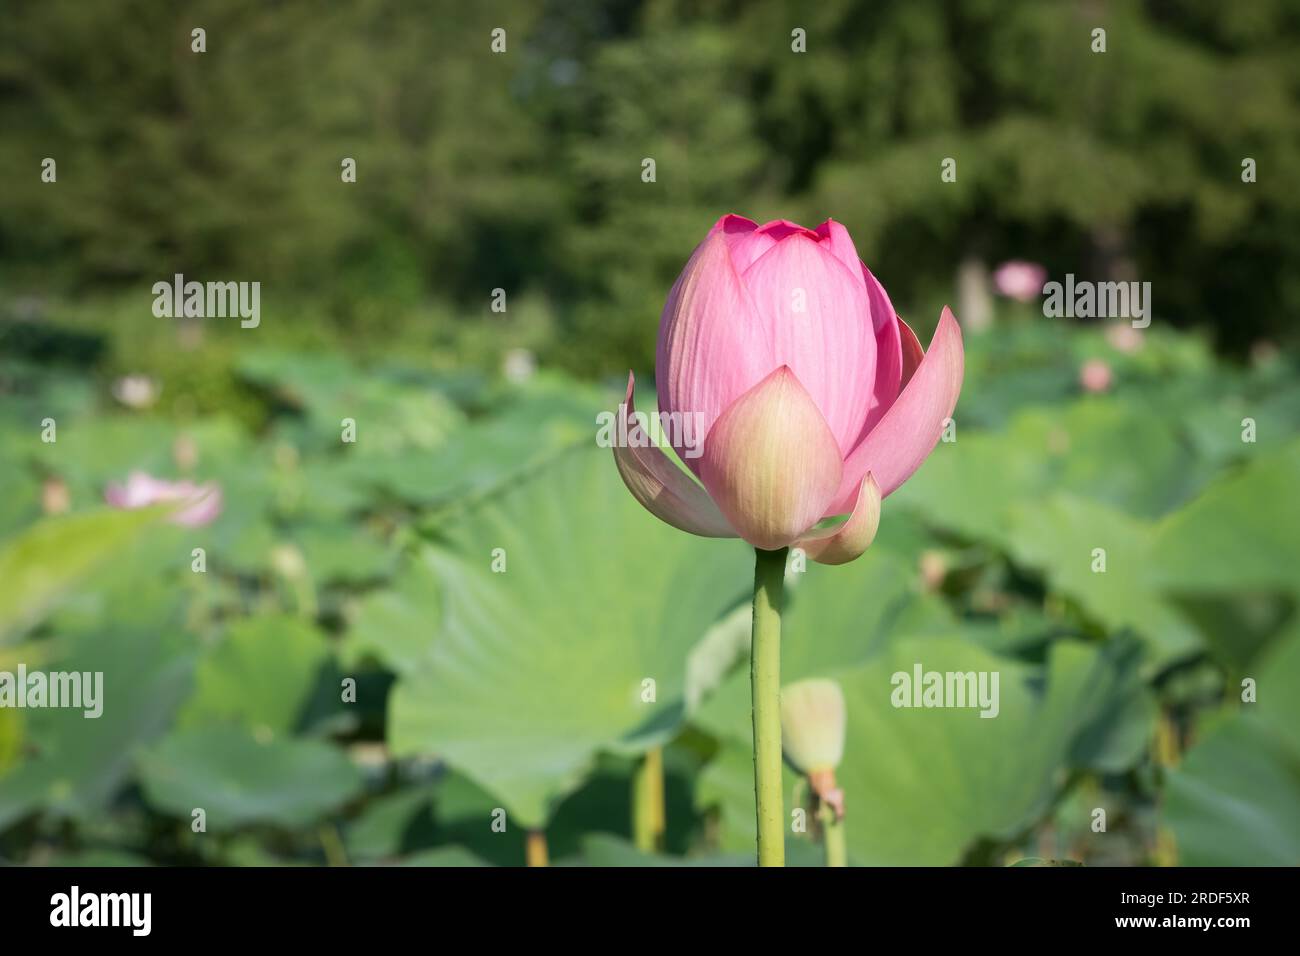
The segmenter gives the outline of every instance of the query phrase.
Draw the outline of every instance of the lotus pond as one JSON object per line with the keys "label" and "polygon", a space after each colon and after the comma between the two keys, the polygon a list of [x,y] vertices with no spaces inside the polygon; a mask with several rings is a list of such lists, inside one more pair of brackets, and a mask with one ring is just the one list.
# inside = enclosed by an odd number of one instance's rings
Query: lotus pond
{"label": "lotus pond", "polygon": [[[167,403],[133,410],[86,369],[7,358],[0,372],[0,668],[102,674],[102,712],[12,705],[0,708],[0,859],[23,864],[495,864],[656,865],[753,863],[755,835],[748,664],[753,551],[740,542],[697,539],[662,525],[631,499],[596,434],[624,383],[574,381],[546,371],[500,376],[434,371],[417,359],[359,362],[338,352],[256,348],[231,360],[243,402],[231,413]],[[967,337],[966,381],[951,431],[912,480],[885,502],[875,544],[852,565],[789,567],[781,682],[828,677],[842,688],[847,731],[837,782],[845,794],[847,859],[861,865],[1002,865],[1047,860],[1102,864],[1294,864],[1300,861],[1300,573],[1300,388],[1293,359],[1275,354],[1241,366],[1220,362],[1199,338],[1152,325],[1135,344],[1093,326],[1014,317]],[[220,486],[222,511],[209,525],[179,526],[157,510],[106,506],[105,489],[136,471]],[[996,712],[926,696],[927,673],[996,675]],[[789,827],[789,863],[821,865],[814,827]],[[1101,391],[1081,388],[1079,370],[1091,360],[1105,361],[1112,378]],[[808,793],[787,767],[783,795],[793,820]]]}

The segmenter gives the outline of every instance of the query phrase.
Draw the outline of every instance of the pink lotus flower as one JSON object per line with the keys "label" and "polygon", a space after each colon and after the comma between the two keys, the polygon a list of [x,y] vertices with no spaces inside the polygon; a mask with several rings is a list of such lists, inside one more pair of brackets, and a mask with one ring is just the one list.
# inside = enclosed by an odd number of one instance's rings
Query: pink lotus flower
{"label": "pink lotus flower", "polygon": [[1022,260],[1011,260],[1000,265],[995,271],[993,277],[994,286],[999,294],[1023,302],[1028,302],[1041,294],[1047,277],[1046,269],[1039,264]]}
{"label": "pink lotus flower", "polygon": [[1089,359],[1082,366],[1080,370],[1080,383],[1084,390],[1090,393],[1101,393],[1107,391],[1113,383],[1113,373],[1109,363],[1101,359]]}
{"label": "pink lotus flower", "polygon": [[170,516],[169,520],[182,526],[199,527],[211,523],[221,512],[223,501],[220,486],[213,482],[197,485],[187,480],[173,482],[155,478],[141,471],[132,471],[125,484],[110,483],[105,490],[105,500],[112,507],[131,510],[165,502],[191,502]]}
{"label": "pink lotus flower", "polygon": [[1107,327],[1105,337],[1108,343],[1118,351],[1127,354],[1133,354],[1140,350],[1144,343],[1142,332],[1134,328],[1130,322],[1114,323]]}
{"label": "pink lotus flower", "polygon": [[[660,323],[656,368],[660,414],[690,416],[702,426],[703,446],[683,455],[680,429],[667,432],[698,482],[646,438],[634,416],[632,375],[620,410],[630,440],[613,449],[617,465],[630,492],[649,511],[672,526],[705,537],[740,537],[763,551],[798,545],[816,560],[834,565],[857,558],[875,537],[881,500],[905,482],[933,450],[954,407],[964,375],[960,327],[946,306],[926,354],[910,328],[898,318],[882,286],[859,259],[847,229],[830,219],[814,231],[783,220],[760,225],[738,215],[722,217],[695,251],[669,294]],[[849,513],[846,523],[811,531],[822,519]]]}

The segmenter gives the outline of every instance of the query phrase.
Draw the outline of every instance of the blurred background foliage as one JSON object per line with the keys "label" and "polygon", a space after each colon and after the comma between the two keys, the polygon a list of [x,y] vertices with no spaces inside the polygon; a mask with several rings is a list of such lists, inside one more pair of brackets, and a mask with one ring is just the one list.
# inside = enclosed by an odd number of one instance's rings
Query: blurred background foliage
{"label": "blurred background foliage", "polygon": [[[384,348],[399,339],[456,363],[512,345],[534,348],[548,362],[589,376],[649,364],[656,313],[690,243],[724,210],[817,223],[830,213],[851,227],[861,253],[903,309],[925,313],[961,261],[1024,257],[1045,263],[1053,276],[1150,280],[1161,322],[1210,328],[1221,345],[1240,355],[1261,338],[1289,337],[1300,298],[1300,202],[1289,173],[1300,166],[1299,7],[1288,0],[1152,2],[1008,2],[1002,0],[782,3],[584,0],[529,3],[279,2],[11,0],[0,37],[0,261],[9,310],[70,317],[91,294],[90,323],[111,321],[153,339],[158,325],[139,309],[142,286],[175,273],[261,280],[272,333],[309,339],[348,334],[355,349]],[[512,303],[505,319],[488,311],[493,288],[505,289]],[[58,160],[57,189],[36,175],[45,156]],[[191,26],[208,30],[208,53],[190,53]],[[507,29],[507,54],[490,54],[490,30]],[[938,184],[942,158],[957,159],[957,182]],[[340,183],[342,158],[357,160],[357,183]],[[807,54],[791,53],[793,28],[807,31]],[[1106,53],[1092,53],[1092,28],[1107,29]],[[1244,157],[1257,161],[1258,182],[1241,183]],[[656,160],[656,183],[641,182],[642,159]]]}
{"label": "blurred background foliage", "polygon": [[[769,2],[313,3],[8,0],[0,44],[0,666],[104,671],[105,714],[0,708],[0,861],[24,863],[520,863],[526,830],[545,830],[554,862],[606,864],[749,861],[753,842],[745,644],[746,549],[672,533],[632,503],[592,433],[631,366],[649,395],[658,309],[689,251],[721,212],[843,223],[924,342],[944,301],[966,322],[967,372],[956,433],[886,505],[879,540],[859,563],[794,575],[783,676],[838,678],[848,701],[848,849],[854,863],[1001,864],[1036,858],[1124,864],[1300,863],[1299,586],[1300,391],[1294,333],[1299,291],[1297,7],[1292,2]],[[1044,319],[1038,306],[991,298],[987,270],[1008,257],[1043,262],[1050,276],[1151,281],[1151,329]],[[136,470],[221,484],[223,514],[200,530],[102,506],[105,486]],[[888,707],[889,675],[918,661],[935,670],[999,670],[1001,716]],[[151,285],[179,271],[191,279],[262,282],[262,325],[154,318]],[[631,793],[650,749],[664,754],[667,830],[651,848],[633,840]],[[807,837],[791,835],[791,862],[819,862]],[[191,27],[207,29],[208,53],[190,53]],[[58,160],[57,184],[39,181],[45,156]],[[957,158],[957,182],[940,183],[939,163]],[[507,54],[490,53],[494,27],[507,29]],[[357,159],[357,183],[340,182],[342,158]],[[1242,158],[1258,161],[1258,183],[1241,182]],[[1107,28],[1107,53],[1089,50],[1095,26]],[[807,30],[807,54],[790,52],[793,28]],[[357,421],[356,444],[339,441],[343,418]]]}

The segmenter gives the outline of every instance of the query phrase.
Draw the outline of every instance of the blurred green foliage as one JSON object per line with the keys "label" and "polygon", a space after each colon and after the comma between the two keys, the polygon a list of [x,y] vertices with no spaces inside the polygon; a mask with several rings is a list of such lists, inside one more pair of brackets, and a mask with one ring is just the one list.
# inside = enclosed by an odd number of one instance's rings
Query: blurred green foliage
{"label": "blurred green foliage", "polygon": [[[396,0],[324,5],[306,0],[200,0],[180,6],[153,0],[10,0],[0,41],[0,270],[10,311],[63,311],[68,293],[101,297],[89,324],[159,325],[147,312],[149,284],[173,274],[262,281],[270,334],[312,338],[323,324],[361,350],[397,340],[492,358],[512,344],[534,349],[548,362],[590,375],[649,365],[657,309],[686,255],[721,212],[844,223],[904,314],[929,313],[935,290],[949,288],[959,260],[1022,257],[1045,262],[1052,274],[1151,280],[1159,322],[1206,325],[1239,354],[1259,338],[1291,338],[1300,301],[1300,202],[1289,173],[1300,166],[1299,8],[1287,0],[1081,3],[1028,0],[825,0],[816,4],[730,0],[577,0],[404,3]],[[40,182],[42,158],[58,160],[58,184]],[[506,317],[488,311],[495,288],[509,295]],[[192,27],[207,30],[207,53],[190,52]],[[957,182],[939,182],[944,157],[957,159]],[[341,182],[340,162],[356,159],[357,183]],[[493,54],[490,32],[507,30],[507,52]],[[1243,158],[1256,160],[1258,182],[1242,183]],[[792,52],[792,29],[806,30],[807,53]],[[1093,53],[1091,31],[1107,30],[1106,52]],[[644,158],[656,160],[656,182],[641,181]]]}

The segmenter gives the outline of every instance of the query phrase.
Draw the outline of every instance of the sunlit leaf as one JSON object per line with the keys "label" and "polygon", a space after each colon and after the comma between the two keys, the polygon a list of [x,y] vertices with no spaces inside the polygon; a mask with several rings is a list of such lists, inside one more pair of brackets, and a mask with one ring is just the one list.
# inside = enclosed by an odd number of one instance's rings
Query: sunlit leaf
{"label": "sunlit leaf", "polygon": [[558,800],[577,786],[598,750],[640,751],[672,734],[684,716],[687,655],[708,628],[750,586],[752,554],[736,542],[699,539],[666,526],[645,512],[628,494],[606,449],[584,448],[572,452],[449,523],[444,530],[447,542],[422,556],[440,585],[440,616],[432,630],[429,663],[403,675],[392,697],[389,736],[396,753],[437,753],[500,798],[520,825],[543,826]]}

